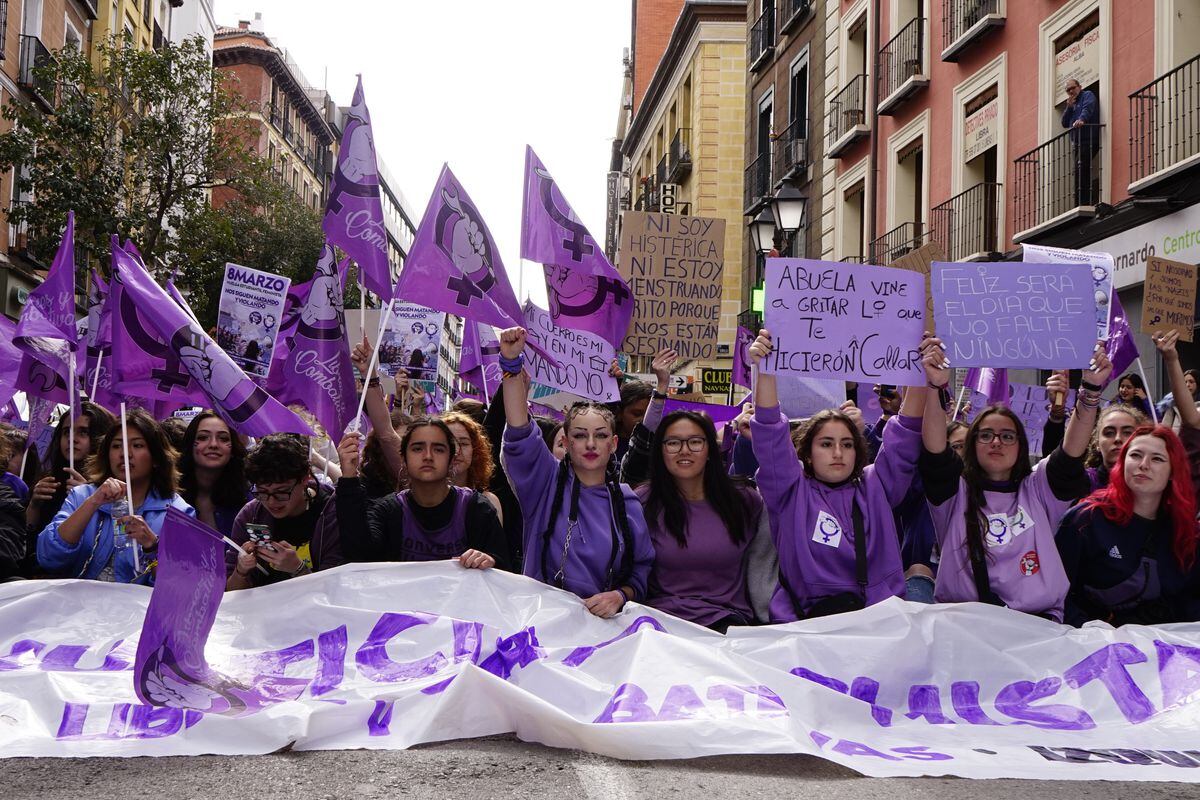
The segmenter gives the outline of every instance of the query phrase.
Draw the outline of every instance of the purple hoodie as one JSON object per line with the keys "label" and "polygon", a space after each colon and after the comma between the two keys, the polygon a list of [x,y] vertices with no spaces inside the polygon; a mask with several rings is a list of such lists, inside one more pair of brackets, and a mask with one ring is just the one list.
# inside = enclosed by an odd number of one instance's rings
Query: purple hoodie
{"label": "purple hoodie", "polygon": [[[614,521],[608,490],[605,486],[581,487],[579,517],[567,547],[569,506],[574,474],[570,472],[561,498],[556,499],[562,504],[549,543],[544,547],[541,539],[549,520],[559,464],[547,447],[538,427],[531,423],[521,427],[506,426],[503,437],[502,462],[520,504],[524,521],[524,575],[554,586],[554,576],[561,570],[563,574],[563,588],[583,598],[620,587],[615,582],[610,585],[607,570],[611,560],[615,576],[620,569],[625,548],[617,532],[617,553],[613,554]],[[639,601],[645,597],[654,552],[640,502],[630,487],[620,484],[634,547],[632,573],[626,581]],[[546,549],[544,562],[550,574],[543,573],[543,553]],[[566,564],[563,568],[564,545],[567,549]]]}
{"label": "purple hoodie", "polygon": [[860,480],[832,486],[805,475],[790,436],[788,420],[782,417],[778,407],[757,406],[751,423],[753,451],[760,464],[756,479],[770,516],[772,536],[778,553],[781,586],[770,606],[773,623],[798,619],[793,606],[806,611],[821,598],[844,592],[860,592],[855,573],[854,533],[851,502],[859,503],[867,533],[866,552],[868,568],[867,606],[904,593],[905,584],[893,509],[906,495],[913,478],[920,449],[921,417],[893,417],[885,427],[882,446],[874,464],[866,468]]}

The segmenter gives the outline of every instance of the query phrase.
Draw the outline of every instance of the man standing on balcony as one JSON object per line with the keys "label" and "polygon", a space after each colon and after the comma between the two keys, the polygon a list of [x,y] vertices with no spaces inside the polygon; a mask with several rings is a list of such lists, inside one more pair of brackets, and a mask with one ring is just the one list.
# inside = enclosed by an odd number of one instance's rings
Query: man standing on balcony
{"label": "man standing on balcony", "polygon": [[1076,79],[1070,79],[1065,86],[1068,97],[1062,116],[1062,127],[1070,129],[1069,137],[1071,142],[1074,161],[1074,177],[1076,206],[1095,206],[1091,178],[1093,158],[1099,147],[1099,106],[1095,92],[1084,90]]}

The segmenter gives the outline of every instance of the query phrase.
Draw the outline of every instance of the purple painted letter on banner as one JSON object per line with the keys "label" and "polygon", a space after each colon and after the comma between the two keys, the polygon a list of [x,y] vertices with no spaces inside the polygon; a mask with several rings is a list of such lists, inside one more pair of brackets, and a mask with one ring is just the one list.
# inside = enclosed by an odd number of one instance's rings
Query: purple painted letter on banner
{"label": "purple painted letter on banner", "polygon": [[919,357],[919,346],[924,330],[925,299],[923,275],[904,269],[800,259],[767,259],[765,279],[765,327],[772,333],[774,350],[762,363],[764,373],[914,386],[924,385],[925,380]]}
{"label": "purple painted letter on banner", "polygon": [[1063,369],[1084,368],[1089,364],[1096,343],[1095,294],[1090,266],[1082,263],[1039,264],[1003,262],[950,263],[933,262],[931,276],[937,335],[945,342],[951,366]]}
{"label": "purple painted letter on banner", "polygon": [[366,105],[360,76],[345,123],[344,133],[322,225],[328,241],[341,248],[359,265],[362,282],[368,290],[386,299],[391,299],[392,289],[387,250],[387,236],[382,208],[377,161],[369,112]]}
{"label": "purple painted letter on banner", "polygon": [[579,219],[555,182],[531,147],[527,145],[523,205],[521,257],[544,265],[551,316],[557,326],[594,333],[609,342],[615,350],[621,348],[634,308],[633,299],[628,285],[608,260],[600,246]]}

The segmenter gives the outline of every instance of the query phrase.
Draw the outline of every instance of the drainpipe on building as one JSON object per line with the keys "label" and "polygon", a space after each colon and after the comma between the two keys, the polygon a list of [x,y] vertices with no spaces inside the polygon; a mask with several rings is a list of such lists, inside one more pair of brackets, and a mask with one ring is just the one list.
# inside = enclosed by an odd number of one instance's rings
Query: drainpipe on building
{"label": "drainpipe on building", "polygon": [[869,246],[877,237],[877,204],[879,173],[879,124],[878,99],[880,64],[878,43],[881,20],[881,0],[872,0],[873,16],[871,35],[867,37],[868,43],[872,48],[869,98],[871,105],[870,143],[869,166],[870,178],[868,190],[868,241],[865,245],[864,263],[874,263],[874,256]]}

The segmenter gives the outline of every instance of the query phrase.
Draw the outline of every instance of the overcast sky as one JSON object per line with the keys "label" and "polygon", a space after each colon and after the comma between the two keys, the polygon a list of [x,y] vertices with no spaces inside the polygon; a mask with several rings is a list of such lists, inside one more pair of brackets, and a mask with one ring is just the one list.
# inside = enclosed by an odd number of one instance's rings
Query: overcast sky
{"label": "overcast sky", "polygon": [[[533,146],[590,232],[603,242],[605,217],[605,184],[622,85],[622,51],[629,43],[631,3],[627,0],[602,0],[588,3],[559,0],[486,1],[344,0],[334,3],[311,0],[214,0],[218,25],[235,25],[261,11],[265,32],[275,45],[287,49],[312,84],[327,88],[340,105],[350,105],[357,73],[362,73],[377,149],[408,200],[418,224],[443,161],[448,162],[487,220],[517,291],[522,178],[525,144]],[[527,268],[524,288],[537,301],[544,302],[544,284],[529,292],[542,275]]]}

